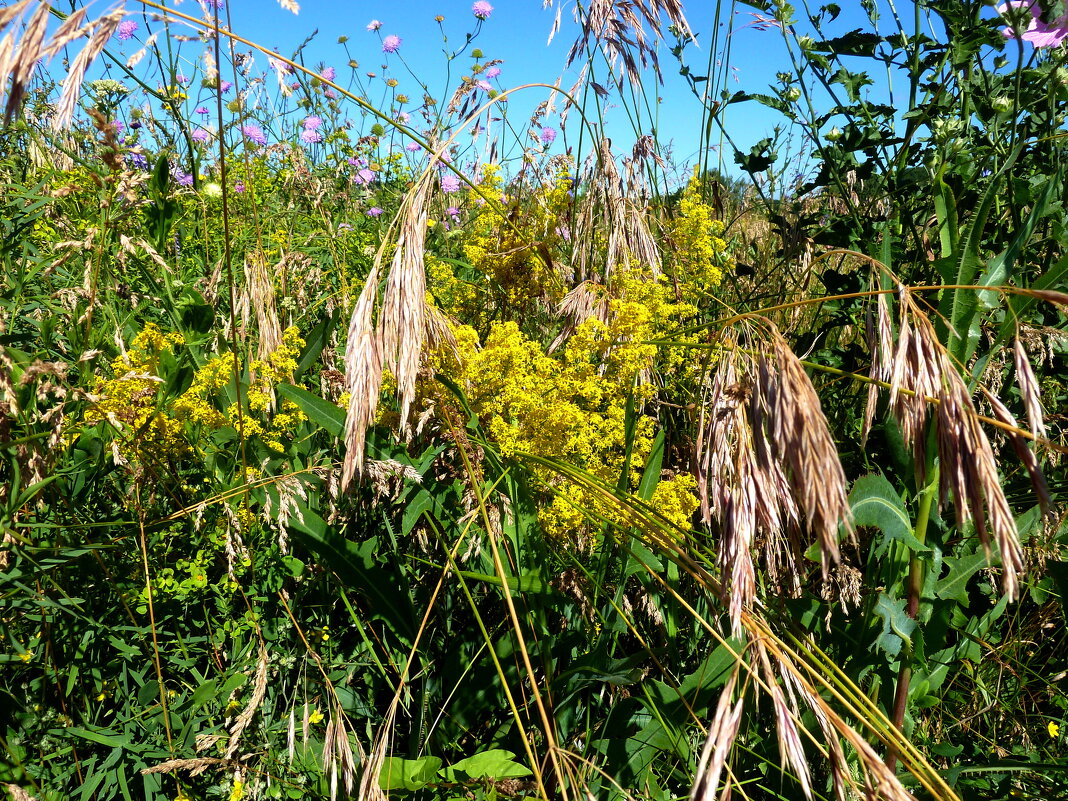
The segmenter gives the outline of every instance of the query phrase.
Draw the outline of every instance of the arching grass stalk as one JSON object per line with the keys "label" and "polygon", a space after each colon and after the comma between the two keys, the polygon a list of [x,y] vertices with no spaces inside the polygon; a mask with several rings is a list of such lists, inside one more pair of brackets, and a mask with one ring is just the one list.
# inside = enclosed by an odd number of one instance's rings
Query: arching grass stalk
{"label": "arching grass stalk", "polygon": [[[518,647],[531,684],[531,690],[543,726],[550,758],[557,776],[562,778],[564,774],[558,760],[558,749],[553,722],[548,713],[539,688],[537,679],[515,607],[508,581],[508,577],[503,564],[486,507],[485,496],[466,449],[462,444],[458,448],[481,514],[491,549],[494,566],[502,583],[502,591],[508,612],[512,622]],[[445,416],[454,441],[460,441],[454,421],[449,413]],[[543,794],[546,792],[540,771],[532,761],[532,768],[538,778],[539,788]],[[566,784],[561,782],[561,791],[564,801],[568,801],[570,794]]]}

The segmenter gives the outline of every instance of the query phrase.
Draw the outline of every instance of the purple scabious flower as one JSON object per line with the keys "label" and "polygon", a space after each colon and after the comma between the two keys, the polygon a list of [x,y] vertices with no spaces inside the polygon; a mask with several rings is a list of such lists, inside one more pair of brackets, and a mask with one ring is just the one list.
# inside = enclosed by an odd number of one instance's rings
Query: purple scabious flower
{"label": "purple scabious flower", "polygon": [[410,152],[416,152],[421,151],[422,147],[419,143],[415,142],[410,142],[405,145],[405,149]]}
{"label": "purple scabious flower", "polygon": [[382,49],[383,53],[390,54],[398,52],[402,44],[402,40],[399,36],[391,34],[385,37],[382,42]]}
{"label": "purple scabious flower", "polygon": [[370,207],[366,212],[367,216],[375,218],[379,217],[383,213],[383,209],[376,207]]}
{"label": "purple scabious flower", "polygon": [[449,173],[442,176],[441,181],[441,188],[444,193],[453,193],[459,191],[461,186],[459,178],[456,175]]}
{"label": "purple scabious flower", "polygon": [[474,16],[480,20],[485,20],[489,18],[493,11],[493,6],[485,0],[477,0],[472,7],[472,12]]}
{"label": "purple scabious flower", "polygon": [[312,129],[305,128],[300,134],[300,139],[307,144],[315,144],[323,142],[323,135]]}
{"label": "purple scabious flower", "polygon": [[501,74],[501,68],[494,66],[487,69],[484,74],[486,79],[491,80],[497,77]]}
{"label": "purple scabious flower", "polygon": [[121,41],[127,41],[134,37],[139,27],[138,22],[131,20],[126,20],[119,24],[118,29],[118,39]]}
{"label": "purple scabious flower", "polygon": [[326,66],[320,74],[321,78],[328,81],[333,81],[336,77],[336,70],[331,66]]}
{"label": "purple scabious flower", "polygon": [[480,80],[476,82],[477,88],[488,93],[494,90],[492,86],[488,81],[484,80]]}
{"label": "purple scabious flower", "polygon": [[550,126],[544,126],[540,134],[540,139],[543,145],[549,145],[553,143],[557,137],[557,133],[556,129]]}
{"label": "purple scabious flower", "polygon": [[375,172],[365,167],[358,170],[358,171],[353,177],[353,182],[359,185],[367,185],[373,182],[376,176]]}
{"label": "purple scabious flower", "polygon": [[193,185],[193,175],[185,172],[179,168],[175,168],[174,173],[175,182],[181,186],[189,187]]}
{"label": "purple scabious flower", "polygon": [[225,94],[233,87],[233,83],[225,80],[220,82],[219,88],[221,93]]}
{"label": "purple scabious flower", "polygon": [[210,111],[204,106],[200,106],[195,109],[195,113],[205,116],[209,115]]}
{"label": "purple scabious flower", "polygon": [[324,96],[328,99],[333,100],[337,98],[337,94],[331,89],[327,88],[324,93]]}
{"label": "purple scabious flower", "polygon": [[455,221],[459,221],[460,212],[459,207],[451,206],[446,209],[446,214],[452,217]]}
{"label": "purple scabious flower", "polygon": [[366,27],[367,31],[370,32],[378,31],[382,27],[382,23],[378,20],[374,18]]}
{"label": "purple scabious flower", "polygon": [[248,124],[242,127],[242,131],[245,137],[256,144],[261,145],[265,145],[267,141],[265,134],[259,126],[254,124]]}
{"label": "purple scabious flower", "polygon": [[315,131],[321,126],[322,122],[321,116],[311,115],[305,118],[302,125],[305,130]]}
{"label": "purple scabious flower", "polygon": [[410,121],[411,115],[406,112],[399,112],[396,118],[396,121],[402,124],[406,124]]}
{"label": "purple scabious flower", "polygon": [[183,85],[189,82],[189,78],[182,73],[178,73],[175,79],[178,84]]}
{"label": "purple scabious flower", "polygon": [[192,133],[192,139],[197,142],[204,143],[208,142],[210,140],[211,136],[210,132],[202,127]]}
{"label": "purple scabious flower", "polygon": [[234,191],[237,193],[243,193],[247,190],[244,182],[239,180],[235,182],[234,187]]}

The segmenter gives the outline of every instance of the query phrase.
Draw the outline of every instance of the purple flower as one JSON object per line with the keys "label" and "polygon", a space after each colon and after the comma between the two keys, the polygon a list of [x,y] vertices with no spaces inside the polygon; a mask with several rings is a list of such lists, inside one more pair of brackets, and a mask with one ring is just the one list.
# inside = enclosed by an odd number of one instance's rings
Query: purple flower
{"label": "purple flower", "polygon": [[405,145],[405,149],[410,152],[419,152],[422,148],[420,144],[416,142],[410,142]]}
{"label": "purple flower", "polygon": [[493,6],[485,0],[477,0],[472,7],[472,12],[477,19],[481,20],[485,20],[489,18],[493,11]]}
{"label": "purple flower", "polygon": [[121,121],[116,120],[112,123],[114,127],[116,134],[120,133],[124,130],[125,126]]}
{"label": "purple flower", "polygon": [[455,221],[459,221],[460,211],[456,206],[451,206],[446,209],[446,214],[452,217]]}
{"label": "purple flower", "polygon": [[303,122],[303,129],[308,130],[315,131],[321,126],[322,122],[321,116],[313,115],[309,115]]}
{"label": "purple flower", "polygon": [[149,163],[147,158],[143,153],[131,152],[126,156],[127,163],[138,169],[146,171],[149,169]]}
{"label": "purple flower", "polygon": [[331,66],[326,66],[320,74],[323,79],[329,81],[333,81],[336,77],[336,70]]}
{"label": "purple flower", "polygon": [[[1042,9],[1035,0],[1011,0],[997,8],[998,12],[1004,16],[1012,9],[1026,9],[1031,15],[1029,22],[1021,37],[1025,41],[1030,42],[1035,48],[1048,47],[1056,47],[1068,38],[1068,13],[1054,19],[1048,23],[1041,19]],[[1016,38],[1016,32],[1012,26],[1003,29],[1002,33],[1007,38]]]}
{"label": "purple flower", "polygon": [[376,207],[370,207],[366,212],[367,216],[375,218],[379,217],[383,213],[383,209]]}
{"label": "purple flower", "polygon": [[118,37],[120,41],[127,41],[135,36],[139,26],[137,22],[132,20],[126,20],[119,24],[118,29]]}
{"label": "purple flower", "polygon": [[235,182],[234,187],[234,191],[237,193],[243,193],[247,190],[244,182],[239,180]]}
{"label": "purple flower", "polygon": [[555,128],[546,125],[541,131],[540,135],[540,139],[543,145],[549,145],[553,143],[557,136],[557,132]]}
{"label": "purple flower", "polygon": [[225,81],[225,80],[221,82],[219,87],[221,92],[224,94],[230,90],[233,86],[233,82]]}
{"label": "purple flower", "polygon": [[209,141],[211,137],[211,135],[209,131],[203,128],[200,128],[193,132],[192,137],[193,140],[201,143],[205,143]]}
{"label": "purple flower", "polygon": [[396,116],[396,121],[402,124],[407,124],[410,120],[410,114],[406,112],[401,112]]}
{"label": "purple flower", "polygon": [[346,222],[342,222],[337,227],[337,231],[340,233],[354,230],[354,226],[351,224]]}
{"label": "purple flower", "polygon": [[324,91],[324,96],[328,99],[333,100],[337,98],[337,94],[332,89],[328,88]]}
{"label": "purple flower", "polygon": [[179,185],[188,187],[193,185],[193,175],[185,172],[179,168],[175,168],[174,175],[175,180]]}
{"label": "purple flower", "polygon": [[205,116],[209,115],[210,111],[206,107],[200,106],[195,109],[195,113]]}
{"label": "purple flower", "polygon": [[175,81],[179,84],[183,85],[189,82],[188,77],[181,73],[177,73]]}
{"label": "purple flower", "polygon": [[395,35],[388,35],[383,39],[382,48],[383,53],[389,54],[396,53],[400,48],[402,41],[400,37]]}
{"label": "purple flower", "polygon": [[493,91],[493,87],[488,81],[484,80],[480,80],[476,82],[476,86],[483,91],[488,92]]}
{"label": "purple flower", "polygon": [[497,77],[501,74],[501,68],[494,66],[487,69],[484,74],[486,79],[492,80]]}
{"label": "purple flower", "polygon": [[265,134],[259,126],[254,124],[246,124],[242,129],[244,136],[251,141],[259,145],[265,145],[267,141]]}
{"label": "purple flower", "polygon": [[315,144],[323,142],[323,135],[312,129],[305,129],[301,131],[300,138],[305,144]]}
{"label": "purple flower", "polygon": [[366,185],[372,183],[375,179],[375,172],[367,168],[361,168],[353,177],[353,182],[359,185]]}
{"label": "purple flower", "polygon": [[444,193],[453,193],[459,191],[461,185],[458,177],[451,173],[449,173],[442,176],[441,181],[441,188]]}
{"label": "purple flower", "polygon": [[376,19],[370,22],[367,26],[367,31],[371,32],[378,31],[382,27],[382,23]]}

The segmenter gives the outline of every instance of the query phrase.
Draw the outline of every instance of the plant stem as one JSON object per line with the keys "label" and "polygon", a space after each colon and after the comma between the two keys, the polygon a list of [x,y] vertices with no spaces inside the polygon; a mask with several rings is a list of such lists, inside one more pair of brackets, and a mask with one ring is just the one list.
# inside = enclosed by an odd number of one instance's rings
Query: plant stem
{"label": "plant stem", "polygon": [[[891,717],[891,724],[900,731],[902,727],[907,706],[908,694],[912,671],[913,648],[910,642],[906,642],[899,671]],[[939,468],[936,462],[928,472],[929,479],[920,494],[916,520],[914,526],[914,535],[921,544],[925,544],[927,529],[934,500],[938,495]],[[924,581],[925,558],[914,551],[909,564],[908,591],[906,613],[913,621],[917,618]],[[886,765],[892,771],[896,767],[897,753],[892,747],[886,756]]]}

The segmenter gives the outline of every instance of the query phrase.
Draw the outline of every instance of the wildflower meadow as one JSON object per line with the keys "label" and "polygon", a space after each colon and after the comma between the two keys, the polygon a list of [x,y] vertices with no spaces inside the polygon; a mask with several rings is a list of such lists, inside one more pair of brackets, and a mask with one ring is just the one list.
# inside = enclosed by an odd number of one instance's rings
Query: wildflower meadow
{"label": "wildflower meadow", "polygon": [[337,3],[324,0],[0,0],[0,664],[0,791],[14,801],[341,799],[419,801],[603,801],[1068,799],[1068,207],[1068,7],[1063,0],[864,0],[834,3],[545,0]]}

